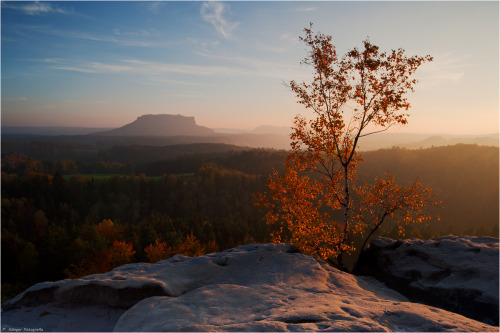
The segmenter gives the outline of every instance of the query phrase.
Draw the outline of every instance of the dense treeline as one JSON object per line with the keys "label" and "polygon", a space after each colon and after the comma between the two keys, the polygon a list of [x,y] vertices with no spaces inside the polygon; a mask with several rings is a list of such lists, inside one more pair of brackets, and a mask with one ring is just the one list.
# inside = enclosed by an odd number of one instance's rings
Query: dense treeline
{"label": "dense treeline", "polygon": [[[75,276],[75,269],[83,274],[96,272],[88,258],[98,261],[118,251],[120,256],[130,245],[129,253],[135,252],[128,258],[132,261],[147,261],[144,249],[158,239],[172,247],[178,247],[188,242],[197,242],[200,254],[206,251],[216,251],[251,242],[267,242],[269,231],[262,218],[261,213],[253,208],[253,193],[261,191],[264,184],[263,177],[218,168],[213,163],[202,166],[193,177],[166,176],[159,180],[142,177],[118,176],[97,180],[90,177],[76,176],[66,181],[59,173],[54,176],[34,173],[24,177],[2,172],[2,284],[14,284],[22,282],[25,286],[38,281],[62,279],[66,276]],[[119,265],[126,262],[114,261]]]}
{"label": "dense treeline", "polygon": [[[42,161],[13,151],[2,155],[2,252],[2,298],[10,297],[35,282],[80,276],[110,269],[125,262],[152,261],[162,259],[177,253],[193,255],[222,250],[244,243],[269,241],[270,226],[265,225],[262,212],[255,208],[253,194],[264,189],[268,175],[274,167],[281,171],[286,151],[257,149],[243,150],[214,151],[210,154],[178,154],[181,147],[176,147],[176,155],[149,163],[133,165],[114,160],[65,160],[63,154],[56,159]],[[469,145],[452,146],[417,150],[391,149],[362,153],[365,160],[359,167],[360,179],[370,179],[389,170],[396,176],[400,183],[406,184],[419,177],[423,183],[433,188],[445,207],[437,211],[442,220],[409,228],[404,236],[428,238],[450,233],[457,234],[498,236],[499,201],[498,190],[498,148]],[[389,223],[380,233],[398,238],[397,229]],[[109,177],[89,177],[77,173],[108,173]],[[149,149],[133,148],[142,154]],[[158,149],[151,149],[159,160]]]}
{"label": "dense treeline", "polygon": [[[224,144],[187,144],[162,147],[150,146],[116,146],[110,149],[103,150],[94,155],[82,156],[78,159],[67,159],[65,154],[56,154],[39,158],[37,154],[27,154],[24,149],[8,150],[2,154],[2,171],[19,175],[27,175],[34,172],[51,174],[60,173],[64,175],[81,174],[119,174],[126,175],[143,173],[147,176],[160,176],[167,174],[195,173],[204,163],[212,162],[224,168],[236,169],[251,174],[268,175],[273,168],[281,169],[287,152],[283,150],[261,149],[253,149]],[[3,145],[8,144],[2,141]]]}
{"label": "dense treeline", "polygon": [[62,156],[56,159],[40,160],[32,156],[16,152],[11,153],[2,154],[2,171],[8,173],[13,173],[18,175],[25,176],[34,173],[52,174],[59,173],[66,175],[74,175],[79,173],[84,174],[93,174],[97,173],[108,174],[130,174],[134,172],[134,166],[130,164],[124,164],[119,162],[111,161],[97,160],[93,158],[79,159],[75,160],[67,159],[67,156]]}
{"label": "dense treeline", "polygon": [[220,167],[240,171],[248,174],[259,175],[267,177],[273,169],[280,171],[283,169],[283,163],[286,157],[287,152],[283,150],[254,149],[243,151],[230,151],[224,154],[186,155],[175,159],[159,161],[143,165],[139,165],[136,169],[136,173],[143,173],[148,176],[160,176],[166,172],[175,174],[196,172],[204,163],[214,163]]}
{"label": "dense treeline", "polygon": [[447,234],[489,235],[498,237],[499,214],[499,147],[493,147],[458,144],[458,145],[425,149],[411,150],[394,148],[363,153],[364,162],[359,165],[359,177],[370,179],[387,171],[397,176],[398,182],[405,185],[410,183],[418,177],[422,183],[431,187],[439,200],[443,201],[443,208],[436,211],[442,220],[432,223],[432,233]]}
{"label": "dense treeline", "polygon": [[141,146],[137,145],[129,146],[115,146],[109,149],[101,150],[98,155],[101,160],[117,162],[125,164],[142,165],[160,161],[176,159],[180,157],[189,156],[211,156],[223,154],[232,151],[236,152],[249,150],[249,147],[242,147],[233,145],[213,143],[194,143],[192,144],[162,146]]}

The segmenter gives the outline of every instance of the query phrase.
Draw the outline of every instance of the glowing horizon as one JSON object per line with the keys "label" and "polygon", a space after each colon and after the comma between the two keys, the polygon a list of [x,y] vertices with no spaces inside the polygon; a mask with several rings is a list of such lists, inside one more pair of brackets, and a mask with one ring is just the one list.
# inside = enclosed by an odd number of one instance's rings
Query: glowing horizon
{"label": "glowing horizon", "polygon": [[383,50],[403,48],[411,55],[431,54],[435,61],[421,67],[416,92],[408,96],[412,104],[408,126],[390,131],[413,133],[490,134],[499,132],[498,75],[498,49],[499,43],[498,2],[212,2],[16,2],[2,1],[2,126],[120,127],[145,114],[179,114],[195,117],[197,124],[212,128],[254,128],[262,125],[291,126],[295,114],[309,115],[282,82],[310,79],[311,68],[299,64],[306,55],[306,48],[298,40],[303,28],[313,21],[315,30],[332,35],[339,54],[358,46],[367,37]]}

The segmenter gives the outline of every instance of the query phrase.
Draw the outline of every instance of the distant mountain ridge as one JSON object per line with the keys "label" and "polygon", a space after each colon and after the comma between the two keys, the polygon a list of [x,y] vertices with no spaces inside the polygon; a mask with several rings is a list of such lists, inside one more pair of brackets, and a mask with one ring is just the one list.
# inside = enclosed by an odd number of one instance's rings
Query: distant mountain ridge
{"label": "distant mountain ridge", "polygon": [[197,125],[194,117],[188,117],[180,115],[160,114],[149,114],[147,115],[140,116],[133,122],[112,130],[94,133],[96,135],[123,136],[179,136],[183,135],[192,136],[203,136],[212,135],[216,132],[206,127]]}
{"label": "distant mountain ridge", "polygon": [[266,125],[262,125],[257,127],[251,131],[252,133],[259,134],[276,134],[288,136],[294,131],[291,127],[277,126]]}
{"label": "distant mountain ridge", "polygon": [[422,149],[441,146],[449,146],[459,144],[476,144],[480,146],[490,146],[499,147],[499,134],[477,135],[455,135],[437,134],[431,135],[427,134],[403,133],[382,133],[375,135],[366,137],[362,142],[360,139],[359,147],[360,151],[369,151],[388,148],[397,147],[409,149]]}
{"label": "distant mountain ridge", "polygon": [[2,135],[32,135],[45,136],[68,135],[85,135],[92,134],[96,132],[109,131],[115,128],[109,127],[102,128],[90,127],[82,127],[60,126],[49,126],[45,127],[29,126],[2,126],[1,131]]}
{"label": "distant mountain ridge", "polygon": [[[149,114],[140,116],[133,122],[115,129],[72,127],[25,127],[5,126],[1,127],[2,140],[10,141],[37,140],[56,140],[76,142],[105,142],[108,148],[114,145],[133,145],[160,146],[201,143],[217,143],[258,148],[290,149],[290,134],[293,128],[282,126],[261,125],[253,129],[219,128],[214,129],[197,125],[194,117],[189,116],[166,114]],[[399,147],[409,149],[416,149],[459,144],[476,144],[482,146],[492,146],[499,147],[499,134],[465,135],[460,135],[404,133],[382,133],[361,139],[358,147],[360,151],[370,151],[394,147]]]}

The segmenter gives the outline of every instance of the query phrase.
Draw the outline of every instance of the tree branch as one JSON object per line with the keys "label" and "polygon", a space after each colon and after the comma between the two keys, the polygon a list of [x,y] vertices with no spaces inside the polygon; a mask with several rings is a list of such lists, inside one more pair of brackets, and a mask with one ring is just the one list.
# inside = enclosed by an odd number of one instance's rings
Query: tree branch
{"label": "tree branch", "polygon": [[372,132],[358,136],[361,137],[359,138],[374,134],[384,132],[388,130],[393,124],[388,125],[386,128],[385,128],[382,130]]}

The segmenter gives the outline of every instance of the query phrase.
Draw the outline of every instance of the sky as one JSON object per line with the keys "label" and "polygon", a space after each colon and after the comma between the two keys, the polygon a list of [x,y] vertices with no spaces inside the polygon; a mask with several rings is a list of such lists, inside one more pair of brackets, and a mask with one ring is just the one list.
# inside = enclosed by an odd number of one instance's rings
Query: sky
{"label": "sky", "polygon": [[419,81],[414,93],[408,96],[412,106],[408,125],[390,130],[411,133],[441,133],[461,135],[491,134],[499,132],[499,3],[495,1],[480,2],[336,1],[305,2],[297,1],[225,1],[221,2],[87,1],[26,2],[1,1],[1,126],[120,127],[142,115],[166,113],[194,116],[198,124],[212,128],[234,128],[249,129],[262,125],[291,126],[295,115],[310,116],[286,85],[290,80],[307,81],[312,78],[312,68],[300,63],[307,54],[306,46],[298,40],[311,21],[315,30],[331,35],[338,54],[342,55],[354,47],[360,48],[367,37],[382,50],[404,48],[408,55],[433,55],[434,61],[421,66],[417,74]]}

